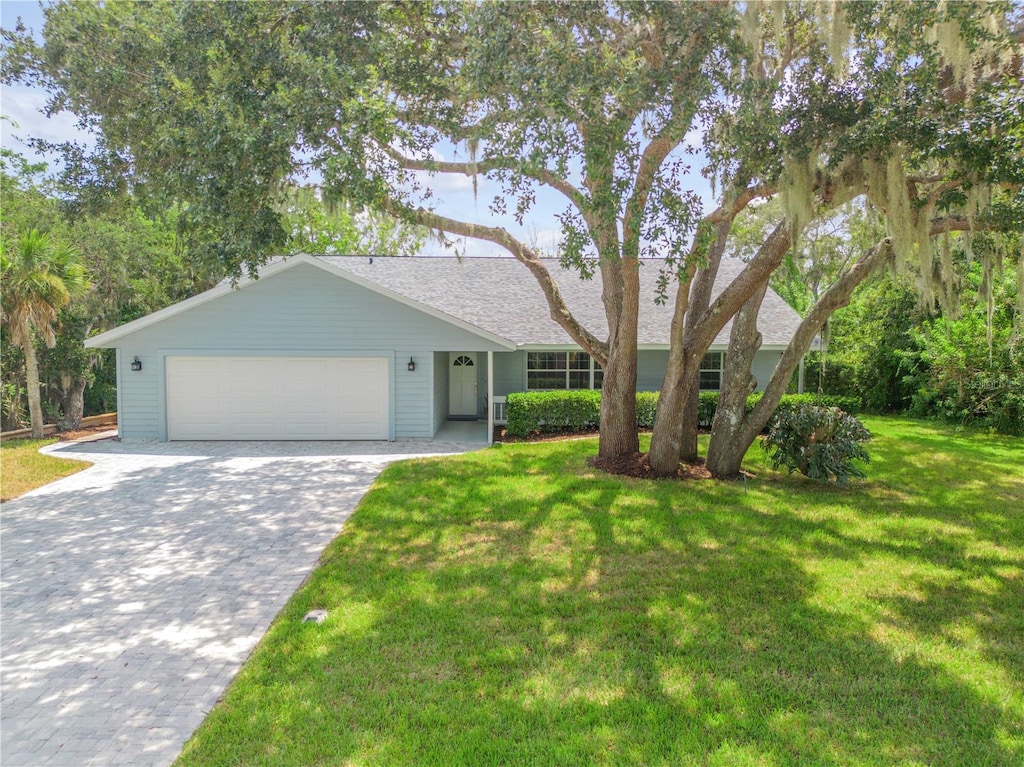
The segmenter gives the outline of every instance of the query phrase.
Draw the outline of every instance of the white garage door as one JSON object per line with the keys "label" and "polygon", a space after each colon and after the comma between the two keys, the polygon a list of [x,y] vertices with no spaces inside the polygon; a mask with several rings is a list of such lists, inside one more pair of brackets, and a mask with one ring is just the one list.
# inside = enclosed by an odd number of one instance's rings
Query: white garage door
{"label": "white garage door", "polygon": [[166,358],[168,440],[380,440],[389,438],[389,393],[387,360],[382,358],[298,357],[215,357],[175,356]]}

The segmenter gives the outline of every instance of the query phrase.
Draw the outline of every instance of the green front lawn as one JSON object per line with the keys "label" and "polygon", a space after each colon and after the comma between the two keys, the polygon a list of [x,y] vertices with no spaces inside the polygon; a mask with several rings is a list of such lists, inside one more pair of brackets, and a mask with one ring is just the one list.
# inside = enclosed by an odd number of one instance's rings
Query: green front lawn
{"label": "green front lawn", "polygon": [[[1019,765],[1024,763],[1024,440],[963,433],[909,419],[866,419],[875,434],[867,479],[844,491],[769,471],[755,445],[746,465],[759,476],[747,482],[654,482],[597,475],[585,465],[596,441],[507,445],[456,458],[408,462],[388,468],[324,557],[323,564],[289,603],[220,703],[186,747],[178,765],[922,765]],[[317,607],[331,611],[325,624],[302,624],[303,614]]]}
{"label": "green front lawn", "polygon": [[39,448],[57,441],[54,437],[40,440],[22,439],[11,440],[0,443],[0,501],[9,500],[68,475],[76,473],[92,465],[88,462],[65,459],[39,453]]}

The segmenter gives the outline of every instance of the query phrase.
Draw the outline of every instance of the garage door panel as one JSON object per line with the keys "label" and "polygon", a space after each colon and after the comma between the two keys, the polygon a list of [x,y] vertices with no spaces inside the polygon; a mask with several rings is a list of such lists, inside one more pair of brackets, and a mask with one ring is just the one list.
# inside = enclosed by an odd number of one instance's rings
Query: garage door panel
{"label": "garage door panel", "polygon": [[168,439],[175,440],[261,439],[323,440],[336,439],[387,439],[389,435],[389,381],[387,360],[382,358],[167,357],[166,362]]}

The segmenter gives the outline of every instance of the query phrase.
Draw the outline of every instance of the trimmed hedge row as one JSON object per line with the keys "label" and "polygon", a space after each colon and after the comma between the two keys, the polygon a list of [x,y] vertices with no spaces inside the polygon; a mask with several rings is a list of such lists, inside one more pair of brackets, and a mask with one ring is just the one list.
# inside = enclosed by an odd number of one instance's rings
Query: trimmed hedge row
{"label": "trimmed hedge row", "polygon": [[506,399],[507,431],[514,436],[526,436],[531,434],[582,431],[596,428],[600,420],[600,392],[595,390],[575,390],[510,393]]}
{"label": "trimmed hedge row", "polygon": [[[509,434],[521,437],[533,434],[586,431],[596,429],[600,420],[600,392],[592,390],[511,393],[507,396],[506,407],[508,422],[506,427]],[[783,395],[776,412],[788,411],[805,404],[839,408],[849,413],[859,412],[860,401],[855,397],[809,394]],[[636,396],[637,425],[640,429],[653,428],[659,392],[638,392]],[[718,392],[701,392],[699,396],[698,419],[700,428],[707,429],[711,427],[718,401]],[[756,392],[747,398],[746,411],[751,412],[762,396],[762,392]]]}

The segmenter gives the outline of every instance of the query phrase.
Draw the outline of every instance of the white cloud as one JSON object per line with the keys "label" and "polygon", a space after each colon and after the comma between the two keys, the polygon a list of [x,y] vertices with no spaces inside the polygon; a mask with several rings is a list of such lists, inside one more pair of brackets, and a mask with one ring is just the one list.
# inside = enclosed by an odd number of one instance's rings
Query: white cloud
{"label": "white cloud", "polygon": [[695,127],[686,133],[683,140],[684,145],[692,149],[703,149],[704,129],[701,127]]}
{"label": "white cloud", "polygon": [[6,119],[0,123],[0,142],[4,148],[19,152],[31,160],[44,159],[24,143],[32,137],[55,143],[74,141],[91,145],[93,140],[90,134],[80,129],[74,115],[63,112],[47,118],[43,112],[47,97],[44,91],[24,86],[3,86],[0,111]]}

